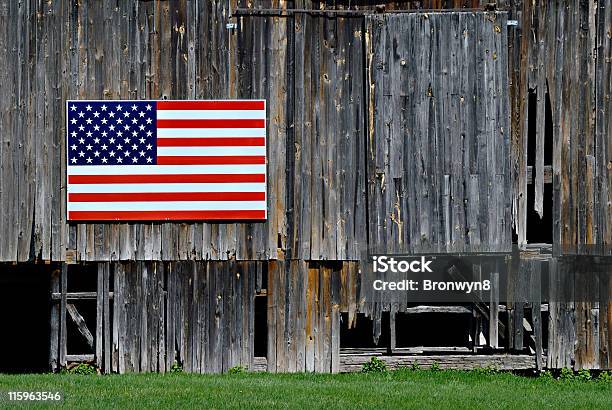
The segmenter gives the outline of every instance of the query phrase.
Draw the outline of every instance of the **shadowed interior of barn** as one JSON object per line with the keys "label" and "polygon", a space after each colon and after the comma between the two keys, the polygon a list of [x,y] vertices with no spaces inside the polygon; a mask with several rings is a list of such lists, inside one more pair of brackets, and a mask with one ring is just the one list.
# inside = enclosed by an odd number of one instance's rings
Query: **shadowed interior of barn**
{"label": "shadowed interior of barn", "polygon": [[[176,364],[191,372],[221,372],[239,364],[252,370],[337,372],[358,370],[373,354],[383,357],[392,367],[414,363],[459,368],[491,365],[500,369],[611,368],[612,281],[600,284],[600,302],[542,303],[530,298],[541,284],[539,272],[551,272],[550,292],[561,291],[559,283],[572,283],[571,292],[583,292],[589,281],[559,268],[551,250],[554,244],[570,250],[583,245],[610,246],[612,235],[612,3],[599,1],[442,0],[397,2],[332,0],[86,1],[0,2],[0,284],[18,301],[34,299],[31,324],[49,325],[35,336],[48,340],[43,357],[27,363],[1,363],[0,371],[58,369],[72,362],[91,361],[104,372],[167,372]],[[224,99],[228,98],[267,99],[268,219],[262,223],[66,223],[65,99]],[[359,268],[363,253],[460,253],[471,255],[511,252],[513,243],[520,247],[521,262],[512,269],[504,297],[470,304],[388,303],[383,294],[362,285],[367,279]],[[0,311],[4,335],[19,332],[16,309]],[[33,344],[5,344],[4,357],[20,350],[42,351]],[[525,302],[499,303],[523,294]]]}

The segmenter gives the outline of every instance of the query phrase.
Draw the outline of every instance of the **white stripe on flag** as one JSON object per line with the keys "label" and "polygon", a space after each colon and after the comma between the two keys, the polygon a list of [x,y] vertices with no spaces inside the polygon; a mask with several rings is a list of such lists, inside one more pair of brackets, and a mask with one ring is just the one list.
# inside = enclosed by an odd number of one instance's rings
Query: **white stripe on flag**
{"label": "white stripe on flag", "polygon": [[230,137],[265,137],[266,133],[266,128],[157,128],[157,134],[158,138],[176,138],[197,137],[201,138]]}
{"label": "white stripe on flag", "polygon": [[68,211],[162,211],[217,210],[266,210],[266,205],[265,201],[165,201],[155,202],[68,202]]}
{"label": "white stripe on flag", "polygon": [[157,119],[266,119],[266,114],[264,110],[162,110],[157,110]]}
{"label": "white stripe on flag", "polygon": [[266,183],[147,183],[143,184],[69,184],[67,191],[69,193],[151,193],[176,192],[266,192]]}
{"label": "white stripe on flag", "polygon": [[128,166],[116,165],[110,165],[72,166],[68,167],[68,175],[117,175],[172,174],[265,174],[267,165],[263,164],[247,165],[239,164],[237,165],[132,165]]}
{"label": "white stripe on flag", "polygon": [[157,147],[157,156],[266,156],[266,146],[251,146],[243,147],[239,146],[223,147]]}

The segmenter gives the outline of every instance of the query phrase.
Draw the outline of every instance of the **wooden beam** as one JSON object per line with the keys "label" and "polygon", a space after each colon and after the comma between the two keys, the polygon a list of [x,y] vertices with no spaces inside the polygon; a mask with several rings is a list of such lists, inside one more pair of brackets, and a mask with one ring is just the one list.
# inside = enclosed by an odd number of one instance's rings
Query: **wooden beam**
{"label": "wooden beam", "polygon": [[95,358],[94,354],[74,354],[70,355],[66,355],[66,358],[67,362],[92,362],[96,359]]}
{"label": "wooden beam", "polygon": [[74,323],[76,324],[79,331],[85,338],[89,346],[93,349],[94,347],[94,340],[93,336],[87,327],[84,319],[77,309],[73,304],[67,304],[66,307],[69,314]]}
{"label": "wooden beam", "polygon": [[434,363],[442,369],[457,369],[464,370],[487,367],[491,367],[500,370],[509,370],[534,369],[534,358],[532,355],[522,354],[513,355],[509,354],[495,354],[491,355],[477,354],[446,354],[424,355],[398,355],[390,356],[371,354],[362,354],[358,355],[344,354],[340,354],[340,372],[359,372],[365,362],[369,361],[372,356],[376,356],[387,364],[388,368],[392,369],[396,369],[409,366],[415,363],[424,369],[430,368]]}
{"label": "wooden beam", "polygon": [[419,306],[407,308],[399,313],[415,314],[432,313],[440,313],[463,314],[467,314],[471,313],[471,309],[467,307],[461,306],[430,306],[422,305],[424,306]]}
{"label": "wooden beam", "polygon": [[[368,15],[380,13],[376,10],[370,9],[355,10],[343,9],[329,9],[325,10],[315,9],[263,9],[241,8],[237,8],[232,12],[232,17],[242,16],[281,17],[290,17],[298,14],[302,14],[314,16],[331,17],[348,17],[361,18]],[[390,10],[383,14],[404,14],[427,13],[445,13],[468,12],[482,12],[483,8],[452,8],[448,9],[412,9]]]}

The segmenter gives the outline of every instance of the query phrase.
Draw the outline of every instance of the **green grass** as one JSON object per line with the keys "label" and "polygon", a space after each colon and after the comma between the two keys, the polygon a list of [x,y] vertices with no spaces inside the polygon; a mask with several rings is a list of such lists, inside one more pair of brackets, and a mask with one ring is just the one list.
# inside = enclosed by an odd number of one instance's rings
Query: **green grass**
{"label": "green grass", "polygon": [[110,375],[106,376],[61,374],[31,375],[0,375],[0,391],[14,390],[27,391],[63,391],[65,396],[64,404],[71,407],[100,408],[267,408],[271,407],[290,408],[413,408],[417,409],[428,408],[557,408],[612,408],[612,383],[550,380],[523,377],[505,373],[491,375],[453,371],[411,371],[407,370],[381,374],[365,374],[361,373],[332,375],[244,373],[230,375],[152,374]]}

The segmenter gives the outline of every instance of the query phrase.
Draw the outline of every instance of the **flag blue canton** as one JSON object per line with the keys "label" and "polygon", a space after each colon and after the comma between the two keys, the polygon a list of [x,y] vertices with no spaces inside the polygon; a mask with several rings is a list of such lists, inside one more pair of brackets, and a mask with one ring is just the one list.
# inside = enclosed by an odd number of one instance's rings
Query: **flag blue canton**
{"label": "flag blue canton", "polygon": [[156,104],[152,101],[68,101],[68,165],[155,165],[157,160],[156,131]]}

